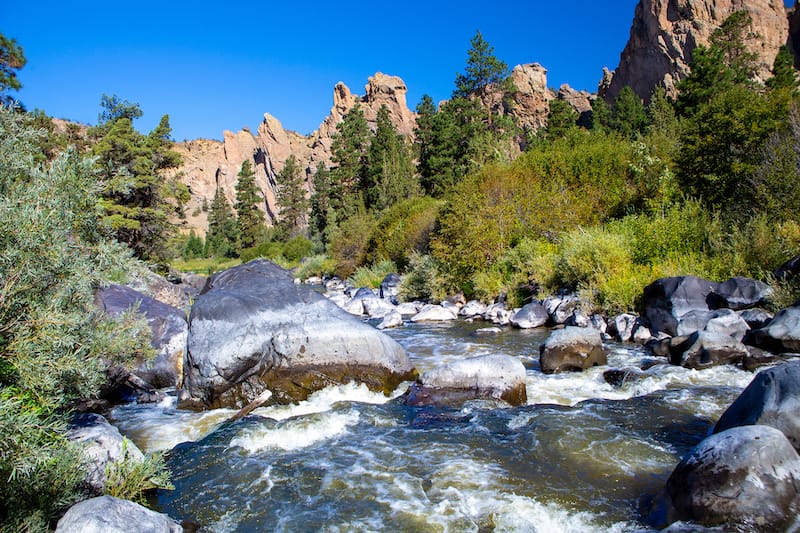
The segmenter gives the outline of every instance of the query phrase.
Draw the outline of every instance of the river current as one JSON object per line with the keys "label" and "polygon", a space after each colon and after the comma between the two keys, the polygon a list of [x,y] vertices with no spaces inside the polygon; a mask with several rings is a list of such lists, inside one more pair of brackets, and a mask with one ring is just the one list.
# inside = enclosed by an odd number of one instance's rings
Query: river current
{"label": "river current", "polygon": [[[387,332],[405,347],[420,373],[450,360],[498,352],[518,357],[527,368],[528,406],[512,408],[485,401],[470,402],[459,409],[409,408],[397,400],[407,387],[402,385],[391,399],[351,383],[325,389],[298,405],[261,408],[239,422],[225,422],[235,411],[219,410],[198,413],[176,410],[174,396],[159,405],[131,405],[117,408],[111,416],[122,432],[145,451],[167,450],[175,490],[157,492],[156,508],[178,519],[192,519],[211,532],[303,531],[526,532],[654,531],[667,525],[662,495],[667,478],[682,456],[707,435],[721,414],[754,376],[731,365],[697,371],[671,366],[633,345],[607,344],[609,366],[578,373],[543,375],[538,366],[539,345],[547,338],[547,330],[507,330],[489,336],[476,333],[485,323],[460,321],[444,324],[415,324]],[[602,375],[608,368],[645,368],[620,386],[608,385]]]}

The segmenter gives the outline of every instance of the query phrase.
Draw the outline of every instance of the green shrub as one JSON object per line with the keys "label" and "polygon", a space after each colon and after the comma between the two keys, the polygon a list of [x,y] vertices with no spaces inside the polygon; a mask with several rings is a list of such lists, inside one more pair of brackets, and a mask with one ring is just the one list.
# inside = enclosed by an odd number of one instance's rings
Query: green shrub
{"label": "green shrub", "polygon": [[283,256],[291,262],[298,262],[303,258],[308,256],[312,253],[314,246],[310,240],[303,236],[297,236],[287,241],[283,246]]}
{"label": "green shrub", "polygon": [[358,266],[364,265],[369,237],[376,221],[371,214],[364,213],[358,213],[345,221],[332,233],[328,248],[329,255],[337,262],[336,274],[344,279],[348,278]]}
{"label": "green shrub", "polygon": [[579,228],[564,235],[557,265],[557,278],[560,286],[575,288],[582,284],[593,285],[600,277],[609,278],[630,269],[632,264],[631,253],[626,244],[624,236],[617,233],[613,233],[602,227],[594,227],[586,230]]}
{"label": "green shrub", "polygon": [[319,254],[305,258],[297,268],[294,273],[295,277],[304,280],[313,276],[322,277],[332,275],[335,270],[336,265],[334,261],[323,254]]}
{"label": "green shrub", "polygon": [[391,273],[397,273],[397,266],[391,261],[385,260],[368,267],[359,267],[347,281],[354,287],[361,287],[378,288],[385,277]]}
{"label": "green shrub", "polygon": [[240,259],[242,263],[248,262],[254,259],[258,258],[273,259],[283,254],[283,246],[281,243],[273,241],[264,241],[253,247],[243,249],[240,255]]}
{"label": "green shrub", "polygon": [[115,461],[107,463],[105,472],[106,476],[105,494],[118,498],[134,501],[144,505],[146,495],[156,489],[175,489],[170,482],[169,472],[166,466],[164,454],[158,452],[146,455],[143,460],[131,456],[128,451],[128,439],[124,438],[120,457]]}
{"label": "green shrub", "polygon": [[409,257],[409,266],[406,272],[401,278],[398,297],[403,301],[422,300],[442,300],[446,295],[443,289],[444,285],[437,262],[431,255],[412,252]]}
{"label": "green shrub", "polygon": [[430,237],[435,227],[436,218],[442,202],[429,197],[416,197],[401,202],[391,207],[383,213],[371,233],[367,247],[366,261],[375,262],[387,259],[392,261],[403,271],[408,264],[409,254],[413,251],[423,254],[429,252]]}

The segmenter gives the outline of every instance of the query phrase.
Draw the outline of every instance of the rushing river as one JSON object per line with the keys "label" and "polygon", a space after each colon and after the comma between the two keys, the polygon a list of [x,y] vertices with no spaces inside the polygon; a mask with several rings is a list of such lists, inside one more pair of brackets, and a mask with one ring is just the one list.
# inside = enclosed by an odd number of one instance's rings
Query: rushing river
{"label": "rushing river", "polygon": [[483,401],[470,403],[459,409],[410,408],[353,383],[323,390],[299,405],[263,408],[237,423],[223,423],[234,411],[224,410],[197,413],[175,410],[174,400],[155,405],[116,408],[112,416],[122,431],[146,451],[173,449],[169,456],[175,490],[158,492],[156,507],[178,519],[192,519],[204,525],[204,531],[315,531],[524,532],[651,531],[665,525],[661,496],[667,477],[683,455],[706,436],[718,417],[752,379],[752,374],[727,365],[698,372],[671,366],[630,345],[608,344],[610,368],[646,368],[619,388],[606,384],[601,367],[584,372],[545,376],[538,368],[538,348],[547,336],[546,330],[524,331],[510,329],[489,337],[475,334],[485,323],[458,322],[444,325],[413,325],[387,332],[404,346],[420,372],[454,359],[496,352],[519,357],[527,369],[528,406],[510,408]]}

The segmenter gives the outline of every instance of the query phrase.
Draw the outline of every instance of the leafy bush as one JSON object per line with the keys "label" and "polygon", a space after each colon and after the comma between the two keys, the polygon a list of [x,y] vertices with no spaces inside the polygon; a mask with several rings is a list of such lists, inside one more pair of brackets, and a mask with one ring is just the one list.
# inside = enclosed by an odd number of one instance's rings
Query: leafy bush
{"label": "leafy bush", "polygon": [[373,216],[365,213],[358,213],[346,220],[333,232],[328,248],[329,255],[337,262],[336,274],[342,278],[347,278],[354,272],[357,267],[364,264],[369,236],[375,223]]}
{"label": "leafy bush", "polygon": [[385,277],[391,273],[397,273],[397,266],[391,261],[385,260],[368,267],[359,267],[348,280],[351,285],[355,287],[361,287],[378,288]]}
{"label": "leafy bush", "polygon": [[373,262],[389,259],[395,263],[401,270],[405,269],[409,261],[409,254],[413,251],[425,254],[429,251],[430,237],[435,227],[436,218],[442,202],[429,197],[417,197],[403,201],[386,210],[380,218],[371,233],[369,240],[366,261]]}
{"label": "leafy bush", "polygon": [[335,270],[336,265],[334,261],[323,254],[306,257],[297,268],[294,273],[295,277],[304,280],[313,276],[322,277],[332,275]]}
{"label": "leafy bush", "polygon": [[124,438],[120,457],[115,461],[107,463],[105,472],[106,476],[105,493],[114,497],[134,501],[141,504],[145,504],[145,498],[148,493],[156,489],[173,489],[174,487],[170,482],[164,454],[158,452],[146,455],[143,460],[131,456],[128,451],[128,439]]}
{"label": "leafy bush", "polygon": [[255,246],[241,250],[240,259],[242,263],[248,262],[254,259],[258,258],[273,259],[283,254],[283,246],[281,243],[273,241],[265,241]]}
{"label": "leafy bush", "polygon": [[409,257],[409,266],[406,272],[401,278],[401,284],[399,288],[399,298],[404,301],[421,300],[442,300],[446,295],[443,291],[444,284],[436,260],[430,255],[412,252]]}
{"label": "leafy bush", "polygon": [[308,256],[312,253],[314,246],[312,242],[303,236],[297,236],[287,241],[283,246],[283,256],[291,262],[298,262],[303,258]]}

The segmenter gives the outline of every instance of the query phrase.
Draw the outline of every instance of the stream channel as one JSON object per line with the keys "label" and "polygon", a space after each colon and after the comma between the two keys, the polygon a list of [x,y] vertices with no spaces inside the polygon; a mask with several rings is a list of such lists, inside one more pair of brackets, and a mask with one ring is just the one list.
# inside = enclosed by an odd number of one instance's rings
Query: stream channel
{"label": "stream channel", "polygon": [[[754,376],[731,365],[696,371],[668,365],[635,345],[605,344],[610,365],[578,373],[544,375],[539,369],[538,352],[549,331],[508,329],[491,337],[475,334],[486,323],[458,321],[445,324],[413,324],[386,332],[403,345],[420,373],[446,362],[465,357],[496,353],[517,356],[527,368],[527,406],[512,408],[485,401],[469,402],[459,409],[405,407],[398,399],[408,386],[402,385],[392,399],[352,384],[328,388],[297,405],[261,408],[238,422],[224,423],[233,410],[217,410],[198,413],[176,409],[174,395],[158,405],[128,405],[113,410],[112,419],[143,451],[172,450],[168,456],[175,490],[158,492],[154,507],[176,518],[195,520],[208,532],[392,531],[453,532],[523,531],[528,532],[653,531],[666,524],[661,496],[668,476],[683,455],[706,436],[722,413]],[[609,368],[648,368],[640,375],[618,387],[606,383],[602,373]]]}

